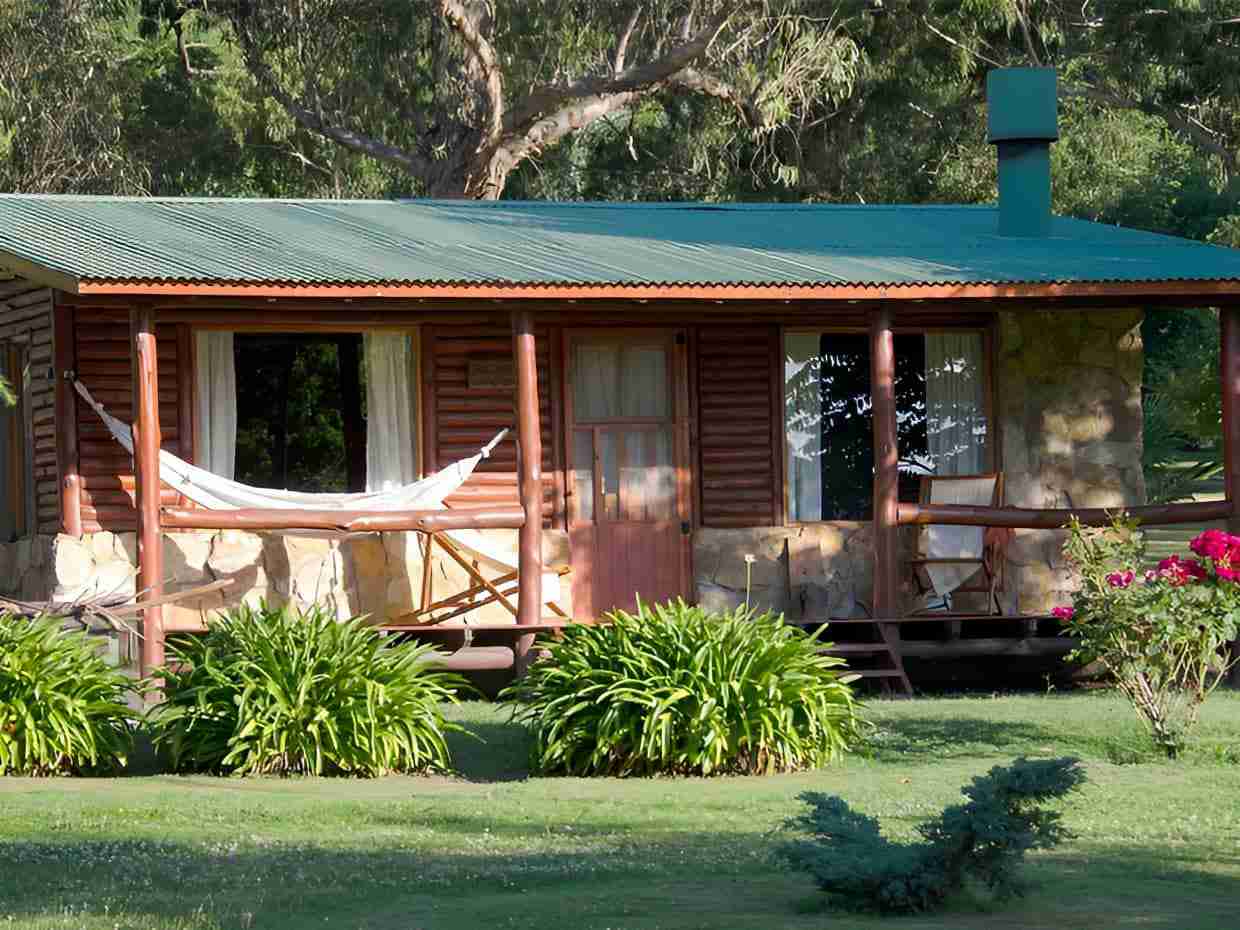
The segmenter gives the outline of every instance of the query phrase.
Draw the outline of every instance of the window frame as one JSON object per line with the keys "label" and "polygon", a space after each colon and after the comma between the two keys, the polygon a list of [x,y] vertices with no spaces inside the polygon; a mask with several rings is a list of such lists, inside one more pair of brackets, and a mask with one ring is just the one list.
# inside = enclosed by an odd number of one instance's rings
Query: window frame
{"label": "window frame", "polygon": [[412,391],[411,406],[416,419],[413,430],[418,439],[416,446],[415,469],[418,480],[426,476],[426,462],[423,435],[424,412],[423,408],[424,390],[422,379],[424,371],[422,323],[393,324],[373,323],[359,323],[354,325],[316,324],[312,321],[303,321],[300,326],[296,323],[187,323],[189,354],[182,376],[190,399],[188,411],[191,418],[190,429],[192,451],[191,464],[198,464],[201,425],[198,421],[196,351],[198,332],[228,332],[242,334],[277,333],[319,335],[327,336],[343,334],[396,333],[410,337],[413,362],[410,374]]}
{"label": "window frame", "polygon": [[[869,334],[869,328],[862,326],[807,326],[798,324],[781,326],[778,333],[779,359],[777,378],[779,420],[778,459],[782,525],[790,527],[827,525],[853,529],[871,525],[873,520],[794,520],[790,513],[787,455],[787,401],[784,366],[786,339],[788,335]],[[984,448],[989,472],[999,473],[1003,471],[1001,456],[1001,431],[996,415],[998,408],[994,361],[996,320],[992,319],[975,323],[914,325],[906,324],[893,326],[892,331],[897,335],[970,332],[980,334],[982,341],[982,366],[984,410],[988,426]]]}
{"label": "window frame", "polygon": [[34,433],[32,395],[31,346],[28,339],[9,338],[0,340],[0,353],[3,357],[3,366],[0,371],[8,380],[17,401],[11,411],[12,449],[7,451],[12,469],[4,493],[14,504],[14,531],[10,539],[0,539],[0,543],[9,543],[32,538],[37,534],[38,520],[34,460]]}

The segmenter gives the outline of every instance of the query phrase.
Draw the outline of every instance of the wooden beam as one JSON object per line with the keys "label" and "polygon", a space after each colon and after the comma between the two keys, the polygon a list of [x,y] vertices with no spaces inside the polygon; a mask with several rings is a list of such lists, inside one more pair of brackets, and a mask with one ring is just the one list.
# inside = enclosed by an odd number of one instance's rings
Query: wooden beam
{"label": "wooden beam", "polygon": [[74,313],[72,309],[55,304],[53,321],[54,365],[54,414],[56,430],[56,452],[60,483],[61,531],[78,539],[83,535],[81,512],[81,477],[79,472],[78,428],[75,395],[69,374],[76,368],[75,351]]}
{"label": "wooden beam", "polygon": [[173,508],[163,509],[160,519],[163,529],[229,529],[251,531],[301,529],[341,532],[386,532],[407,531],[434,532],[469,529],[520,529],[526,522],[526,511],[515,507],[480,510],[419,510],[395,511],[255,509],[216,510]]}
{"label": "wooden beam", "polygon": [[899,525],[949,525],[989,527],[1009,529],[1061,529],[1074,514],[1084,526],[1105,526],[1110,524],[1114,515],[1125,512],[1147,525],[1161,525],[1204,522],[1226,519],[1233,513],[1233,504],[1226,501],[1199,502],[1112,508],[1053,509],[1049,510],[1009,507],[988,507],[961,505],[899,503],[897,508]]}
{"label": "wooden beam", "polygon": [[[518,444],[518,479],[519,495],[525,518],[520,534],[518,570],[519,586],[517,623],[532,626],[540,621],[542,602],[542,512],[543,492],[541,472],[542,456],[539,411],[536,341],[532,314],[516,310],[512,315],[512,332],[517,386],[516,405]],[[526,652],[532,643],[532,639],[524,644]],[[524,654],[518,650],[518,665]]]}
{"label": "wooden beam", "polygon": [[[138,585],[144,599],[159,600],[163,593],[163,557],[160,524],[160,484],[159,465],[160,433],[158,403],[158,373],[154,313],[148,308],[131,310],[130,323],[132,350],[133,385],[135,490],[137,505]],[[159,606],[150,606],[143,610],[143,640],[141,652],[141,671],[145,675],[164,662],[163,609]]]}
{"label": "wooden beam", "polygon": [[873,616],[897,616],[899,612],[898,530],[898,464],[894,337],[890,309],[884,308],[873,314],[870,332],[871,393],[872,397],[874,471],[873,496],[874,575],[873,580]]}

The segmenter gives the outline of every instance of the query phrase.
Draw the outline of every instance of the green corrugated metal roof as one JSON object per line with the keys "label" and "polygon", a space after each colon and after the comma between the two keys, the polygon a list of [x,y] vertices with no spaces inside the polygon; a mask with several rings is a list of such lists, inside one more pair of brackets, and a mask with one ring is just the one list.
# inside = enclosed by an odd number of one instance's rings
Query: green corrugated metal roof
{"label": "green corrugated metal roof", "polygon": [[1049,239],[1000,238],[994,207],[752,204],[673,204],[415,201],[367,201],[128,198],[0,195],[0,267],[15,260],[82,281],[202,282],[316,284],[794,285],[798,286],[1172,281],[1240,281],[1240,251],[1085,221],[1056,217]]}

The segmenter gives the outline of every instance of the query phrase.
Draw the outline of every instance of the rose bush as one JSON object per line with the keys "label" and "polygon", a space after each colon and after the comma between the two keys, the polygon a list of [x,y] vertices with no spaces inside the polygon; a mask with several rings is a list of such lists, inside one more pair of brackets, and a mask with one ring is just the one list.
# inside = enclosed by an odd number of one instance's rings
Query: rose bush
{"label": "rose bush", "polygon": [[1100,663],[1114,678],[1149,729],[1156,744],[1172,758],[1178,755],[1196,721],[1202,704],[1224,676],[1229,663],[1228,650],[1240,622],[1240,538],[1214,529],[1197,536],[1188,547],[1198,558],[1172,556],[1147,569],[1145,540],[1134,520],[1119,515],[1108,528],[1088,529],[1072,519],[1064,552],[1081,575],[1081,586],[1072,603],[1052,610],[1077,644],[1069,660]]}

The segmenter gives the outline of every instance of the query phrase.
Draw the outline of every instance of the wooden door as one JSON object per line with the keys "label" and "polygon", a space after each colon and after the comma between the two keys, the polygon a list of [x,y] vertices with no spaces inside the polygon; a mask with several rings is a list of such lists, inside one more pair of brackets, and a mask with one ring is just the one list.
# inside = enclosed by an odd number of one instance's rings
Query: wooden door
{"label": "wooden door", "polygon": [[596,618],[614,607],[632,611],[638,597],[647,604],[686,595],[689,581],[690,535],[686,369],[683,333],[670,330],[602,330],[591,332],[570,332],[565,342],[569,517],[574,614]]}

